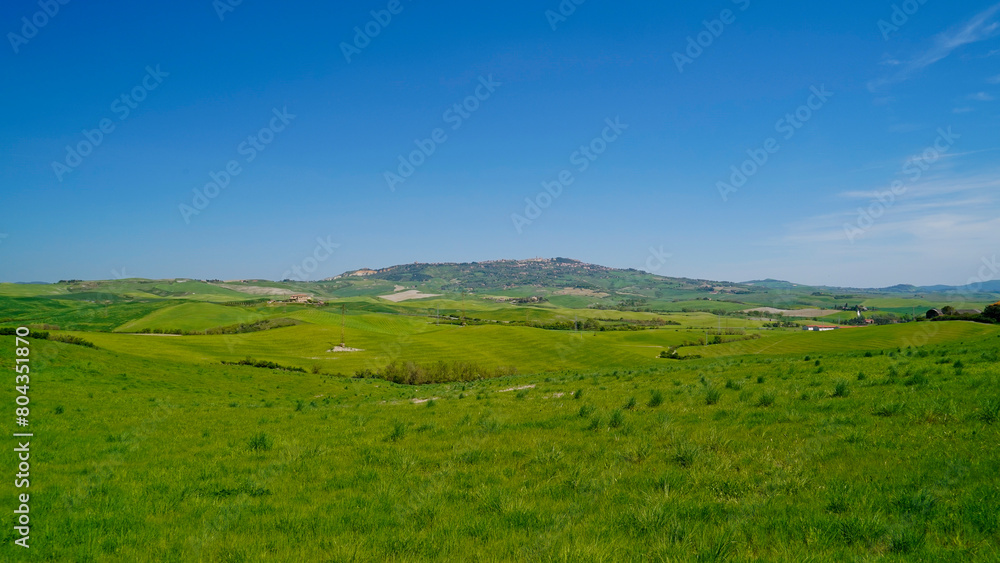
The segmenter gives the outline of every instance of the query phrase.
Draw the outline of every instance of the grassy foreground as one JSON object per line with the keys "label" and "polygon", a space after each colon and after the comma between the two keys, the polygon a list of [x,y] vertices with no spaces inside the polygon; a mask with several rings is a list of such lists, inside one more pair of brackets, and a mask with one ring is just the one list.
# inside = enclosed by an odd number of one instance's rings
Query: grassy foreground
{"label": "grassy foreground", "polygon": [[[32,550],[13,547],[14,531],[6,528],[0,559],[52,561],[400,561],[423,560],[488,561],[871,561],[993,561],[1000,560],[999,339],[996,332],[916,349],[743,356],[657,363],[650,367],[550,373],[463,384],[405,387],[378,380],[349,379],[216,364],[170,363],[129,351],[97,350],[42,340],[32,341]],[[13,337],[2,337],[0,368],[13,369]],[[3,400],[13,405],[13,389],[6,389]]]}

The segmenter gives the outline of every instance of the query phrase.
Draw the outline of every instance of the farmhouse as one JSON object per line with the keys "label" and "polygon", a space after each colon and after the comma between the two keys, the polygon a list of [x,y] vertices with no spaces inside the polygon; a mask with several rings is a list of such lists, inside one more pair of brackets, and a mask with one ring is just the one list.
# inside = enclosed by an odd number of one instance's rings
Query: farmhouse
{"label": "farmhouse", "polygon": [[307,294],[293,294],[289,296],[289,301],[295,303],[305,303],[310,302],[311,296]]}

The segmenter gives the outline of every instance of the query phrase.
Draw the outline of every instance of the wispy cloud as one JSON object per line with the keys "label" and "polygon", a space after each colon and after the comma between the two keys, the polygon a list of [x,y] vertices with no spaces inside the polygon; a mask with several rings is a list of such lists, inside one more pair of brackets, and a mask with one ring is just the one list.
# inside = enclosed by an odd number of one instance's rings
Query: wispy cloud
{"label": "wispy cloud", "polygon": [[[910,245],[913,251],[919,253],[919,242],[929,240],[948,240],[960,245],[966,238],[995,245],[1000,204],[996,195],[1000,184],[1000,177],[994,170],[986,173],[971,175],[940,174],[909,186],[906,191],[892,198],[886,206],[876,205],[882,209],[871,212],[881,215],[859,240],[882,249],[898,245]],[[869,203],[886,194],[886,187],[882,186],[872,190],[848,190],[837,194],[842,198],[853,201],[837,211],[801,218],[787,223],[785,235],[771,241],[774,245],[816,250],[826,252],[855,252],[860,249],[848,241],[844,224],[853,224],[860,209],[869,208]]]}
{"label": "wispy cloud", "polygon": [[985,92],[978,92],[968,96],[968,99],[976,101],[985,102],[994,101],[995,97]]}
{"label": "wispy cloud", "polygon": [[987,78],[986,82],[992,84],[1000,84],[1000,75],[998,75],[991,77]]}
{"label": "wispy cloud", "polygon": [[[931,47],[908,62],[898,65],[901,69],[891,76],[872,81],[869,85],[870,91],[876,91],[883,87],[906,80],[925,68],[947,57],[957,49],[963,46],[985,40],[997,35],[1000,30],[1000,23],[995,19],[1000,9],[999,3],[981,12],[969,20],[946,31],[936,36]],[[895,59],[886,59],[891,62]]]}

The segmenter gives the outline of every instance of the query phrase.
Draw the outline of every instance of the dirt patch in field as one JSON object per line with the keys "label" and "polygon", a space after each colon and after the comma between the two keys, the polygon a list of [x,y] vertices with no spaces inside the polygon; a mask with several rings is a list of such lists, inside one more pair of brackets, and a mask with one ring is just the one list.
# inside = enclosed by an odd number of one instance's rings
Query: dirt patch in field
{"label": "dirt patch in field", "polygon": [[596,297],[601,298],[606,297],[610,294],[594,291],[589,289],[575,288],[566,288],[554,292],[554,295],[570,295],[577,296]]}
{"label": "dirt patch in field", "polygon": [[770,307],[758,307],[760,308],[748,309],[741,312],[760,312],[773,315],[781,314],[786,317],[820,317],[835,314],[843,311],[837,310],[811,309],[801,309],[787,310]]}
{"label": "dirt patch in field", "polygon": [[393,302],[399,302],[416,299],[420,299],[441,296],[441,294],[426,294],[416,290],[409,290],[389,295],[383,295],[378,297]]}
{"label": "dirt patch in field", "polygon": [[527,385],[516,387],[506,389],[497,391],[499,393],[516,391],[520,390],[531,389],[536,387],[536,385],[532,384],[528,385]]}
{"label": "dirt patch in field", "polygon": [[338,345],[326,351],[329,352],[360,352],[365,351],[362,349],[353,348],[349,347],[346,347]]}
{"label": "dirt patch in field", "polygon": [[413,399],[410,401],[414,404],[419,404],[426,403],[433,400],[438,400],[441,398],[437,397],[430,397],[432,398]]}
{"label": "dirt patch in field", "polygon": [[253,295],[291,295],[297,292],[288,289],[256,286],[249,286],[233,284],[213,284],[219,287]]}

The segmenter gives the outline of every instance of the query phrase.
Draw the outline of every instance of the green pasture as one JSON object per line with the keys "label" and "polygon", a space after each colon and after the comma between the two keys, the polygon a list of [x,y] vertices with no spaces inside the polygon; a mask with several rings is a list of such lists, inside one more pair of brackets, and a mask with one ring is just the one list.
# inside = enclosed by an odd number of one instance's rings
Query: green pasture
{"label": "green pasture", "polygon": [[[999,557],[1000,512],[997,365],[1000,338],[979,332],[958,340],[874,356],[830,351],[806,360],[799,354],[664,362],[631,368],[570,370],[461,384],[408,387],[384,382],[183,361],[32,340],[31,551],[16,547],[8,526],[0,559],[33,561],[367,561],[642,561],[996,561]],[[3,336],[0,369],[13,369],[13,339]],[[180,341],[184,338],[94,334],[95,338]],[[643,333],[614,335],[645,342]],[[272,337],[301,326],[267,332]]]}

